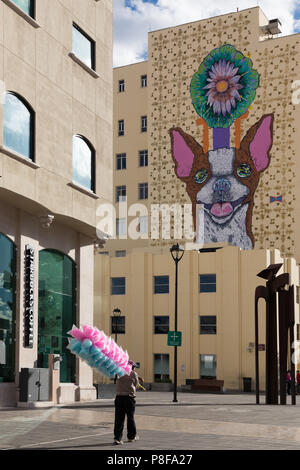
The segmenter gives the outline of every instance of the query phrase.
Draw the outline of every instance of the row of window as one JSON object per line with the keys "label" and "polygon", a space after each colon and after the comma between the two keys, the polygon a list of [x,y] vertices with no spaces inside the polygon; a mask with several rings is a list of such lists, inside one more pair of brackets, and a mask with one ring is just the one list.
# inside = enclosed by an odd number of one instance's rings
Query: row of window
{"label": "row of window", "polygon": [[[4,147],[28,159],[33,162],[35,161],[35,113],[32,108],[23,97],[13,92],[9,91],[4,94],[4,104],[3,141]],[[95,192],[95,150],[92,144],[83,135],[73,135],[73,182],[91,191]]]}
{"label": "row of window", "polygon": [[[217,334],[216,316],[206,315],[200,315],[199,332],[201,334]],[[168,334],[169,330],[169,316],[154,316],[153,321],[154,323],[153,328],[154,334]],[[120,316],[118,317],[111,317],[111,334],[126,334],[125,321],[125,316]]]}
{"label": "row of window", "polygon": [[[200,366],[199,374],[200,378],[211,378],[213,379],[217,378],[217,356],[214,354],[200,354],[199,360]],[[169,354],[153,354],[154,376],[155,381],[167,380],[170,378],[169,371],[170,371]]]}
{"label": "row of window", "polygon": [[[118,132],[118,136],[124,136],[125,134],[125,121],[123,120],[118,120],[118,126],[117,130]],[[141,132],[147,132],[147,116],[141,116],[140,125]]]}
{"label": "row of window", "polygon": [[[126,185],[121,185],[123,186],[116,186],[116,202],[122,202],[126,201],[127,194]],[[148,183],[141,183],[139,184],[138,185],[138,196],[140,200],[147,200],[148,198]]]}
{"label": "row of window", "polygon": [[[120,79],[118,82],[118,90],[120,93],[125,92],[125,81],[124,79]],[[140,76],[140,84],[141,88],[143,88],[147,87],[147,75],[145,74]]]}
{"label": "row of window", "polygon": [[[199,293],[207,293],[216,292],[216,274],[199,274]],[[169,294],[169,276],[162,275],[160,276],[153,276],[154,294]],[[126,277],[111,277],[111,295],[126,295]]]}
{"label": "row of window", "polygon": [[[118,153],[120,154],[116,154],[116,170],[126,170],[127,168],[127,157],[126,153]],[[148,150],[141,150],[138,155],[139,167],[147,167],[148,165]]]}

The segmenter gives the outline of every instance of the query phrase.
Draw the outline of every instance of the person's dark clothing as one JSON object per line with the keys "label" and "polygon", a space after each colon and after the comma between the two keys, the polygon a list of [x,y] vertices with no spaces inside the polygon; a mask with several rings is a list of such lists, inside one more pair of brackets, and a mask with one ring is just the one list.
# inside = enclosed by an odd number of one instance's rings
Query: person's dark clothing
{"label": "person's dark clothing", "polygon": [[115,399],[115,415],[114,436],[117,441],[121,441],[124,427],[125,417],[127,415],[127,436],[129,440],[133,440],[136,436],[136,427],[134,418],[135,408],[135,398],[130,396],[123,395],[118,395]]}

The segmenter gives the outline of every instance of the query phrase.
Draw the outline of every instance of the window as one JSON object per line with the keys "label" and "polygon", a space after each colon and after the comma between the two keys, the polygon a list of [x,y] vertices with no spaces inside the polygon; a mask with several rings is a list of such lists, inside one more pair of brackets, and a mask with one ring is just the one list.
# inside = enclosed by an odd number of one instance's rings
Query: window
{"label": "window", "polygon": [[169,330],[169,316],[155,316],[154,319],[154,334],[167,334]]}
{"label": "window", "polygon": [[106,256],[109,256],[109,251],[101,251],[103,252],[98,252],[98,254]]}
{"label": "window", "polygon": [[34,112],[28,103],[18,95],[11,92],[7,92],[4,97],[4,131],[3,142],[5,147],[33,161],[34,161],[34,145],[35,123],[35,116]]}
{"label": "window", "polygon": [[154,293],[157,294],[162,294],[169,293],[169,276],[154,276]]}
{"label": "window", "polygon": [[141,132],[146,132],[147,130],[147,116],[142,116],[141,119]]}
{"label": "window", "polygon": [[111,280],[111,295],[125,295],[125,291],[126,279],[125,277],[112,277]]}
{"label": "window", "polygon": [[169,379],[169,354],[154,354],[154,380],[155,382],[168,381]]}
{"label": "window", "polygon": [[216,334],[216,316],[200,316],[200,334]]}
{"label": "window", "polygon": [[118,123],[118,135],[120,136],[124,136],[124,120],[119,120]]}
{"label": "window", "polygon": [[33,19],[34,17],[34,0],[10,0],[16,5],[29,16],[31,16]]}
{"label": "window", "polygon": [[126,153],[122,153],[120,154],[116,154],[116,169],[118,170],[122,170],[126,169]]}
{"label": "window", "polygon": [[115,316],[111,317],[111,334],[115,334],[116,335],[121,334],[125,334],[125,316]]}
{"label": "window", "polygon": [[122,202],[126,201],[126,185],[122,185],[124,186],[117,186],[116,189],[116,202]]}
{"label": "window", "polygon": [[73,182],[91,191],[95,192],[95,151],[91,144],[84,138],[81,136],[77,135],[73,137]]}
{"label": "window", "polygon": [[199,289],[200,287],[200,293],[216,292],[216,274],[201,274],[199,277],[200,284]]}
{"label": "window", "polygon": [[124,92],[125,90],[125,81],[123,80],[119,80],[119,92]]}
{"label": "window", "polygon": [[73,22],[72,46],[72,50],[75,55],[79,59],[92,70],[95,70],[95,42],[75,24]]}
{"label": "window", "polygon": [[115,256],[118,257],[126,257],[126,250],[118,250],[115,252]]}
{"label": "window", "polygon": [[147,75],[142,75],[141,78],[141,86],[142,88],[147,87]]}
{"label": "window", "polygon": [[139,198],[140,200],[144,200],[148,199],[148,183],[142,183],[140,184],[139,185]]}
{"label": "window", "polygon": [[216,370],[217,370],[216,355],[209,355],[201,354],[200,357],[200,378],[211,378],[215,379],[217,377]]}
{"label": "window", "polygon": [[139,232],[144,234],[148,234],[148,216],[140,216],[139,219]]}
{"label": "window", "polygon": [[147,167],[148,165],[148,150],[141,150],[143,151],[139,151],[139,166],[142,167]]}
{"label": "window", "polygon": [[122,236],[126,235],[126,218],[117,218],[116,221],[116,235],[118,236]]}
{"label": "window", "polygon": [[15,337],[16,305],[16,299],[15,295],[16,289],[16,249],[12,241],[8,238],[0,233],[0,382],[15,382]]}
{"label": "window", "polygon": [[38,363],[37,367],[48,367],[48,354],[60,354],[62,358],[60,366],[60,382],[75,382],[76,357],[67,348],[69,343],[67,333],[76,322],[76,269],[74,261],[66,255],[60,252],[53,250],[41,250],[39,253],[39,273],[38,324]]}

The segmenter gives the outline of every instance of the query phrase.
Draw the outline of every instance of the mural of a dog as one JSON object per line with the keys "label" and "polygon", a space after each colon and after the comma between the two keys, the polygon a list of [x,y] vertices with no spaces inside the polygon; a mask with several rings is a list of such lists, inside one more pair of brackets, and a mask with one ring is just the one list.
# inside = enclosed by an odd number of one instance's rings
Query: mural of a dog
{"label": "mural of a dog", "polygon": [[260,179],[260,174],[270,165],[270,152],[273,142],[273,114],[266,114],[254,125],[248,131],[242,140],[239,148],[219,148],[205,153],[202,146],[191,136],[178,127],[170,129],[172,156],[175,163],[175,175],[186,184],[186,189],[192,204],[194,225],[196,230],[196,212],[197,204],[202,204],[204,208],[204,243],[221,242],[226,242],[244,249],[253,249],[255,242],[252,230],[252,216],[254,204],[254,195]]}

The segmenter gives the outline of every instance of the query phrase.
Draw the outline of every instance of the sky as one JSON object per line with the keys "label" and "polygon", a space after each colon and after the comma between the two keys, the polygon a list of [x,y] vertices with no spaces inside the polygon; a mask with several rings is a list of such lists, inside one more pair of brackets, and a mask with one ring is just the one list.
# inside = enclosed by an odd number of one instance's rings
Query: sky
{"label": "sky", "polygon": [[249,8],[259,5],[269,20],[279,18],[282,24],[282,36],[300,32],[300,0],[185,0],[113,0],[114,4],[114,66],[117,67],[147,60],[148,32],[157,30],[232,12]]}

